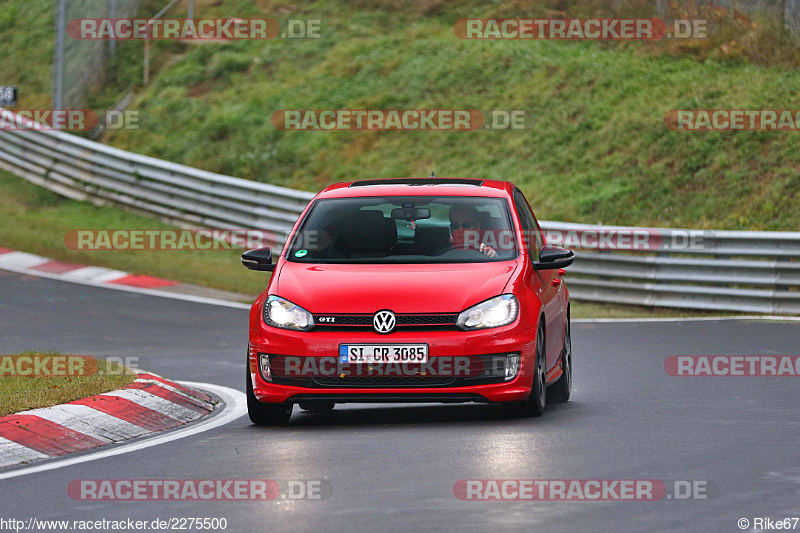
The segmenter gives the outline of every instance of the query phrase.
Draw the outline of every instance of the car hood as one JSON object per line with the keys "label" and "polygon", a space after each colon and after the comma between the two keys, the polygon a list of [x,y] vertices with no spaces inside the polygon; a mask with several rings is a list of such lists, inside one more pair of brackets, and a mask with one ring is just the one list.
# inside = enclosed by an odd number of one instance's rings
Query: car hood
{"label": "car hood", "polygon": [[447,264],[314,264],[283,262],[273,293],[303,307],[312,313],[373,313],[384,308],[399,313],[455,313],[501,293],[518,265],[516,260],[499,262]]}

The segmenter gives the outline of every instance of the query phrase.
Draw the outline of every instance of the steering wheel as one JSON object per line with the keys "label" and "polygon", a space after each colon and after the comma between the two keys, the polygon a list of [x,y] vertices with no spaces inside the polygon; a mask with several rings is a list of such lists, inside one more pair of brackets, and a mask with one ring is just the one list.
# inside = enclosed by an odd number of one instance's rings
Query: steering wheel
{"label": "steering wheel", "polygon": [[467,248],[459,247],[450,243],[448,246],[441,248],[437,250],[431,255],[436,256],[441,255],[452,250],[466,251],[470,251],[479,253],[485,255],[479,249],[473,248]]}

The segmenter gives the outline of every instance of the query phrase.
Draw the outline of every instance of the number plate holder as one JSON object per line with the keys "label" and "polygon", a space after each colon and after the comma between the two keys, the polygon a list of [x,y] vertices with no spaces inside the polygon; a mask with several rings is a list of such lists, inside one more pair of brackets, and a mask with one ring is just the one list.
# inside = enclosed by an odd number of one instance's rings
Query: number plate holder
{"label": "number plate holder", "polygon": [[429,349],[428,344],[339,344],[339,363],[374,364],[405,363],[428,363]]}

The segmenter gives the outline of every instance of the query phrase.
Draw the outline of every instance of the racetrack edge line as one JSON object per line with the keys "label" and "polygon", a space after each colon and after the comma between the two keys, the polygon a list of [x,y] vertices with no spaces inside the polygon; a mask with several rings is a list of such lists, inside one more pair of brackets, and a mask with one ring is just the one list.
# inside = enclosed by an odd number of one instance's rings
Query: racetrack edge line
{"label": "racetrack edge line", "polygon": [[221,300],[217,299],[184,294],[161,291],[154,289],[146,289],[130,286],[118,285],[75,279],[70,279],[60,275],[43,272],[38,272],[27,269],[16,269],[3,266],[0,270],[4,270],[21,274],[34,276],[54,280],[96,287],[148,295],[205,304],[222,306],[241,309],[250,309],[250,304]]}

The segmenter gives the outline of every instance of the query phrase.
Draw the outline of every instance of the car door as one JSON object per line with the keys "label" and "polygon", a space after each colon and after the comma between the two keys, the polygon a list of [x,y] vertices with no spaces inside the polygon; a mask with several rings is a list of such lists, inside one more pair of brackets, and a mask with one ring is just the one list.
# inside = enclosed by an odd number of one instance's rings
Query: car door
{"label": "car door", "polygon": [[[563,284],[557,270],[550,269],[533,271],[535,289],[544,309],[546,332],[546,369],[551,369],[558,361],[563,345],[566,320],[565,299],[563,293]],[[514,197],[516,208],[519,215],[523,230],[528,237],[529,243],[528,247],[532,262],[539,262],[539,252],[545,243],[540,227],[527,201],[521,191],[515,190]]]}

